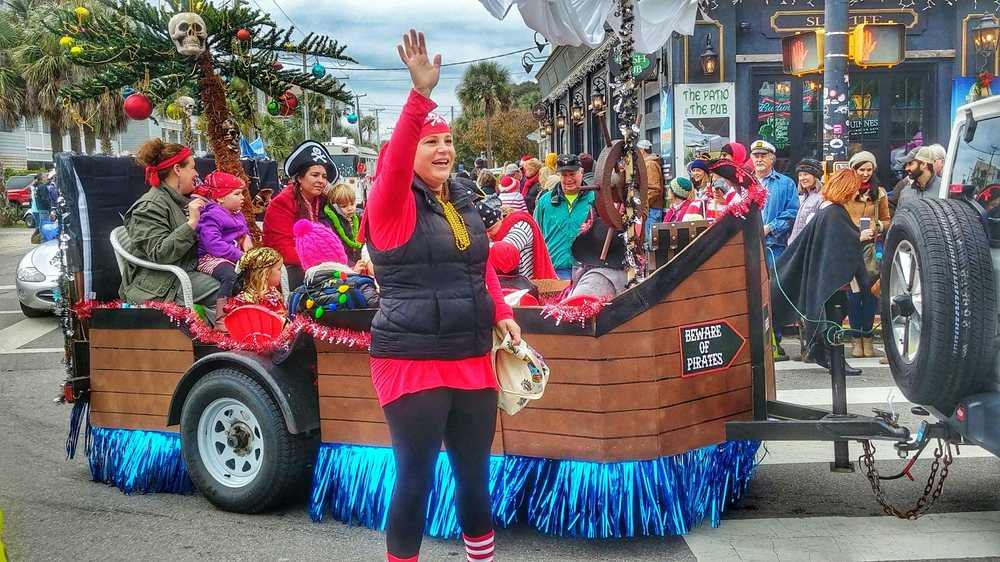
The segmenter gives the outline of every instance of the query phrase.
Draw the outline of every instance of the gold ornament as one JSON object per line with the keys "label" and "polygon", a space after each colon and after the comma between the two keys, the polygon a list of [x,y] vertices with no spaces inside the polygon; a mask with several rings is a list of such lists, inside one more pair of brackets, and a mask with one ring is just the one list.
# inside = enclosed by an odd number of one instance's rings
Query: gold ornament
{"label": "gold ornament", "polygon": [[74,46],[75,42],[75,38],[65,35],[60,38],[59,43],[62,48],[68,49]]}
{"label": "gold ornament", "polygon": [[81,46],[77,45],[72,47],[69,51],[70,55],[73,57],[78,57],[83,55],[84,50]]}
{"label": "gold ornament", "polygon": [[86,8],[82,6],[79,6],[74,9],[74,13],[81,22],[89,18],[91,12]]}

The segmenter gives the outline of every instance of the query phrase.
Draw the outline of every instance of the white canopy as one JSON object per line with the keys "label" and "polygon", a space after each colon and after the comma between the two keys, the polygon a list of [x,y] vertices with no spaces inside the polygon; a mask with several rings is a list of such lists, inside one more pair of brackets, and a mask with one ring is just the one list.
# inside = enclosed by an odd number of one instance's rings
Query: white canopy
{"label": "white canopy", "polygon": [[[479,0],[497,19],[504,19],[512,6],[516,5],[526,25],[541,34],[554,46],[560,45],[597,47],[605,38],[605,22],[616,30],[620,29],[620,19],[614,16],[615,0]],[[636,52],[651,53],[662,47],[674,31],[686,35],[692,35],[698,11],[698,0],[644,0],[635,3],[633,29]]]}

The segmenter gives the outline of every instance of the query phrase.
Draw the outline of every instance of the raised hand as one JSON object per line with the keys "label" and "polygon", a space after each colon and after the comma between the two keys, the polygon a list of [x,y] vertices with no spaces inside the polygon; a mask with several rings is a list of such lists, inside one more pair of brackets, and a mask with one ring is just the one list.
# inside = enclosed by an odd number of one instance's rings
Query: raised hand
{"label": "raised hand", "polygon": [[432,61],[428,56],[424,34],[411,29],[403,38],[402,44],[396,46],[402,62],[409,70],[413,88],[428,98],[438,83],[440,75],[441,55],[435,55]]}

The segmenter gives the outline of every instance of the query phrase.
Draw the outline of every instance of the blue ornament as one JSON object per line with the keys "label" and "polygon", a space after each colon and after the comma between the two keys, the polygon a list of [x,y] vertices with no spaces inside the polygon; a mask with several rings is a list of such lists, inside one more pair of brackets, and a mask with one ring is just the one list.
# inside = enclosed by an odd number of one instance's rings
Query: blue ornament
{"label": "blue ornament", "polygon": [[313,65],[312,70],[312,75],[318,79],[323,78],[326,74],[326,68],[318,62]]}
{"label": "blue ornament", "polygon": [[133,87],[129,86],[126,86],[122,88],[121,93],[123,98],[127,98],[132,95],[136,93],[136,91]]}
{"label": "blue ornament", "polygon": [[347,118],[348,123],[352,124],[352,125],[357,123],[358,121],[358,115],[355,113],[351,113],[346,116]]}

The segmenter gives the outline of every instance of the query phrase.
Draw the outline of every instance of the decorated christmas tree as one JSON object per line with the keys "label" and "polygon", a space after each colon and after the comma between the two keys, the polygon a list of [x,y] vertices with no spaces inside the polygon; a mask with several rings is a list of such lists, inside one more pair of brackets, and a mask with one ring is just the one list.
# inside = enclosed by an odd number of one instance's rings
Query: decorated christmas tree
{"label": "decorated christmas tree", "polygon": [[[109,91],[123,90],[126,112],[132,119],[148,119],[155,106],[165,106],[168,116],[187,118],[198,111],[207,123],[208,138],[218,169],[246,178],[239,161],[239,131],[232,119],[227,101],[227,83],[232,106],[253,112],[255,89],[269,96],[268,109],[271,114],[292,115],[300,102],[290,88],[294,86],[349,103],[350,96],[341,83],[328,76],[320,59],[355,62],[344,54],[346,47],[333,39],[310,33],[298,42],[292,42],[294,28],[280,29],[267,14],[236,1],[218,7],[210,2],[169,0],[159,8],[141,0],[97,0],[96,4],[57,11],[50,21],[51,30],[61,35],[60,43],[73,63],[97,69],[94,75],[62,91],[68,102],[96,98]],[[280,53],[315,61],[309,72],[284,68],[279,60]],[[247,193],[244,209],[256,237],[258,233],[253,219],[251,199]]]}

